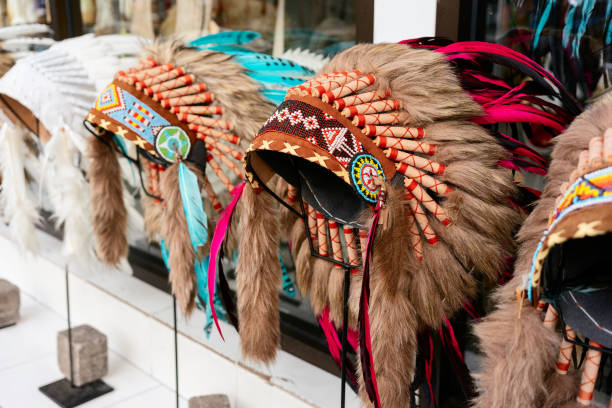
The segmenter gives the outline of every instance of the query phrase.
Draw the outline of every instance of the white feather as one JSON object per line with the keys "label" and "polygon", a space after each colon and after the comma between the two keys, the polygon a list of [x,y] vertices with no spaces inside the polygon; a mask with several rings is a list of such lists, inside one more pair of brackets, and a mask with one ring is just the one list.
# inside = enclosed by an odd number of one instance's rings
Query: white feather
{"label": "white feather", "polygon": [[16,38],[18,37],[35,36],[51,35],[53,33],[49,26],[42,24],[22,24],[16,25],[17,23],[13,22],[14,25],[0,28],[0,40],[6,40]]}
{"label": "white feather", "polygon": [[36,252],[38,248],[38,240],[35,234],[35,226],[39,218],[38,211],[28,192],[26,185],[27,181],[25,176],[24,159],[27,149],[25,144],[23,131],[5,122],[0,129],[0,168],[2,172],[2,191],[0,195],[5,219],[9,224],[11,235],[19,247],[30,252]]}
{"label": "white feather", "polygon": [[78,152],[72,141],[69,128],[62,126],[54,130],[51,139],[44,147],[45,163],[44,167],[48,170],[44,173],[42,182],[52,206],[53,216],[57,226],[63,225],[64,231],[64,254],[70,257],[86,258],[94,256],[93,233],[91,223],[91,216],[90,189],[82,171],[77,165],[75,158]]}
{"label": "white feather", "polygon": [[317,72],[327,63],[329,62],[329,58],[317,53],[305,49],[297,48],[295,49],[290,49],[285,52],[281,57],[303,66],[309,68],[314,71]]}

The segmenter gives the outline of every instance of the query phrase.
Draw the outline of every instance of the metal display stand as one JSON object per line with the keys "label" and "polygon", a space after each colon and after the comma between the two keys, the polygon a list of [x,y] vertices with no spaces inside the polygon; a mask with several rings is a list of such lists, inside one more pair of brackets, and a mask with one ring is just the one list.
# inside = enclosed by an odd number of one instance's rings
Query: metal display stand
{"label": "metal display stand", "polygon": [[173,318],[174,340],[174,347],[175,369],[175,394],[176,408],[179,408],[179,377],[178,354],[178,342],[177,319],[177,309],[176,298],[173,294]]}
{"label": "metal display stand", "polygon": [[73,408],[110,392],[114,389],[100,379],[81,386],[75,386],[73,380],[74,375],[72,333],[71,322],[69,286],[69,276],[68,267],[66,264],[65,269],[65,281],[67,314],[68,339],[69,351],[70,379],[64,378],[43,386],[39,387],[40,391],[58,405],[64,408]]}

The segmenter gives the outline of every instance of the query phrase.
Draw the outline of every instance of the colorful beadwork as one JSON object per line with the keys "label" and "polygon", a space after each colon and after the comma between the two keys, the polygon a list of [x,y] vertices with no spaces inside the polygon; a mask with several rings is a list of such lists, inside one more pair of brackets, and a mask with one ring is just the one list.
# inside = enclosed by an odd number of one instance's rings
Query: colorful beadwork
{"label": "colorful beadwork", "polygon": [[152,145],[158,132],[164,127],[171,126],[169,122],[151,108],[141,101],[135,96],[113,83],[107,87],[103,93],[99,96],[94,105],[95,109],[115,120],[126,127],[130,131],[135,133],[147,142]]}
{"label": "colorful beadwork", "polygon": [[377,183],[377,179],[386,179],[380,163],[375,157],[369,154],[362,153],[354,157],[351,168],[351,180],[358,193],[366,200],[372,203],[376,203],[380,191],[380,187]]}
{"label": "colorful beadwork", "polygon": [[169,126],[160,130],[155,141],[155,147],[159,155],[166,160],[170,162],[176,162],[177,158],[177,154],[178,152],[183,159],[187,157],[191,148],[191,143],[189,138],[185,131],[179,127],[175,126]]}
{"label": "colorful beadwork", "polygon": [[[187,159],[195,142],[199,139],[205,143],[208,153],[207,158],[209,166],[214,174],[229,191],[233,190],[231,179],[225,172],[229,170],[239,178],[243,177],[238,165],[242,158],[242,153],[230,145],[239,144],[239,137],[231,131],[233,126],[221,116],[225,110],[220,106],[214,104],[215,98],[213,93],[207,91],[207,86],[184,68],[168,64],[161,65],[151,58],[141,62],[135,67],[117,73],[113,82],[97,98],[92,109],[87,116],[87,120],[106,130],[135,143],[138,147],[170,164],[177,161],[177,151],[183,159]],[[216,196],[210,196],[217,210],[221,207]]]}
{"label": "colorful beadwork", "polygon": [[591,173],[586,174],[572,185],[565,194],[555,209],[548,223],[553,224],[570,212],[586,206],[593,205],[603,202],[609,202],[612,198],[612,168],[608,167]]}
{"label": "colorful beadwork", "polygon": [[[529,299],[533,301],[537,300],[537,289],[540,284],[540,280],[543,264],[551,248],[570,239],[600,235],[606,232],[610,226],[603,225],[601,212],[593,207],[612,203],[612,167],[607,167],[585,174],[574,182],[566,191],[550,216],[548,228],[539,243],[533,256],[529,276],[529,281],[527,290]],[[571,216],[580,210],[580,220],[572,221]]]}
{"label": "colorful beadwork", "polygon": [[294,135],[305,139],[324,150],[330,152],[346,168],[355,154],[363,151],[362,145],[348,129],[334,118],[313,106],[303,102],[294,100],[285,100],[276,111],[266,122],[259,133],[262,134],[268,131],[278,131]]}

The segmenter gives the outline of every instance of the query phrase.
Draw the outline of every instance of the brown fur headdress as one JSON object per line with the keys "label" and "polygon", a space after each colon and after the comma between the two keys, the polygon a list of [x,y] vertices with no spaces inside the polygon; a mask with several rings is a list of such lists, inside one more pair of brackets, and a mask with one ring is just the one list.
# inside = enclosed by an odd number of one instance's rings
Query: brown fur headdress
{"label": "brown fur headdress", "polygon": [[[169,254],[168,259],[172,289],[182,310],[187,314],[192,310],[197,289],[194,268],[201,268],[212,235],[207,232],[209,225],[214,223],[226,197],[243,175],[239,165],[245,148],[260,125],[270,113],[273,106],[262,97],[257,83],[248,76],[244,68],[233,61],[231,56],[218,52],[188,48],[178,42],[158,42],[150,47],[141,63],[135,67],[117,73],[114,80],[98,98],[86,119],[93,124],[98,137],[92,139],[90,149],[90,172],[93,194],[94,227],[98,243],[98,253],[104,261],[113,264],[126,255],[128,247],[125,235],[126,215],[122,203],[118,161],[114,145],[122,146],[124,140],[132,141],[143,160],[147,184],[144,188],[146,216],[153,236],[160,235]],[[201,189],[207,201],[202,204]]]}
{"label": "brown fur headdress", "polygon": [[[565,232],[557,228],[544,235],[556,216],[554,210],[557,204],[563,205],[559,198],[567,191],[568,183],[582,175],[586,168],[583,160],[578,160],[589,148],[597,150],[598,139],[612,126],[612,95],[607,95],[578,117],[564,133],[556,138],[548,175],[549,181],[537,205],[519,231],[520,248],[515,267],[515,277],[503,287],[497,290],[493,296],[498,308],[474,327],[483,355],[483,366],[476,378],[480,395],[474,402],[474,406],[491,408],[557,407],[576,406],[577,393],[583,399],[582,406],[589,405],[589,401],[583,398],[586,394],[577,387],[577,372],[568,371],[572,345],[563,339],[556,329],[559,318],[557,309],[543,301],[533,307],[523,290],[529,286],[530,271],[539,269],[546,257],[534,254],[544,254],[552,241],[548,239],[540,246],[543,236],[550,238],[555,234],[560,244],[564,239]],[[596,211],[604,222],[607,212],[600,210]],[[570,339],[576,332],[562,328]],[[588,262],[585,254],[585,260],[575,259],[576,262]],[[532,288],[535,299],[537,285]],[[609,157],[603,157],[603,162],[608,161]],[[549,287],[556,282],[548,282]],[[601,157],[601,144],[598,151]]]}
{"label": "brown fur headdress", "polygon": [[[482,114],[481,108],[465,92],[444,56],[398,44],[357,45],[337,56],[314,79],[290,90],[285,100],[256,135],[245,159],[250,183],[245,188],[244,210],[240,222],[242,235],[237,270],[240,328],[243,354],[266,362],[274,358],[279,342],[277,288],[281,273],[273,257],[281,232],[291,237],[300,290],[308,291],[315,314],[328,314],[338,327],[342,322],[344,267],[351,268],[348,324],[352,328],[361,328],[361,361],[373,367],[361,366],[360,391],[364,403],[392,407],[409,406],[418,333],[428,327],[439,328],[476,292],[477,280],[494,281],[505,267],[505,259],[513,250],[513,234],[520,217],[507,200],[517,192],[510,173],[496,164],[505,157],[505,151],[485,129],[468,121]],[[275,193],[288,208],[279,212],[264,189]],[[285,215],[295,210],[303,219]],[[367,323],[371,333],[371,351],[368,344]],[[273,184],[278,174],[283,180]],[[369,368],[375,368],[375,381]]]}

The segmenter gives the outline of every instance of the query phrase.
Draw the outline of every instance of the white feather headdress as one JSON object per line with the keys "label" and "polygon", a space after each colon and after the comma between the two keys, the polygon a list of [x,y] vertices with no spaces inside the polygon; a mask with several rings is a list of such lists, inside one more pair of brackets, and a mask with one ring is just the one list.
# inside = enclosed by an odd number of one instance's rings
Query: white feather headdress
{"label": "white feather headdress", "polygon": [[[26,115],[30,120],[29,130],[40,135],[39,128],[48,133],[41,153],[42,161],[41,192],[46,193],[56,222],[64,228],[64,252],[70,256],[89,256],[94,254],[90,221],[91,217],[89,187],[82,168],[86,168],[85,157],[88,134],[82,124],[82,118],[89,109],[91,102],[116,71],[134,64],[135,60],[130,56],[139,54],[143,44],[140,38],[132,36],[100,36],[87,35],[55,43],[47,50],[22,59],[0,79],[0,99],[14,122],[21,122]],[[26,242],[18,236],[34,229],[35,218],[31,217],[20,223],[20,228],[12,229],[18,242]],[[15,174],[3,178],[3,188],[10,192],[13,184],[23,182]],[[133,225],[143,224],[142,217],[135,211],[131,211]],[[24,153],[15,150],[14,154]],[[36,123],[35,129],[31,123]]]}

